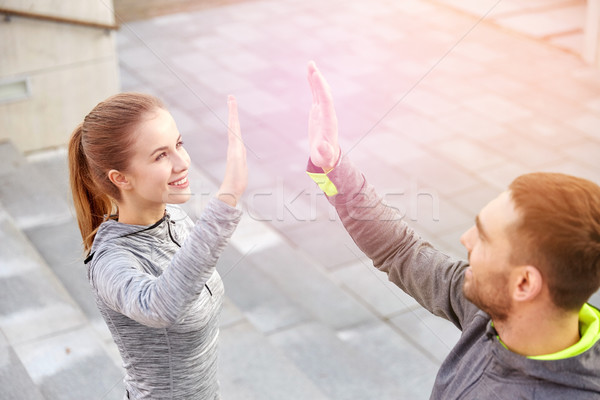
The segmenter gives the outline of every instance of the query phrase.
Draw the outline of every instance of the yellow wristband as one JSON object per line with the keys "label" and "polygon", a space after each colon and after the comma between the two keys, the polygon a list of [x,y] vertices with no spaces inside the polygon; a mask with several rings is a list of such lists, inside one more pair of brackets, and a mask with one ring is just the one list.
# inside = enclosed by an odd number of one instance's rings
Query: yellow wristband
{"label": "yellow wristband", "polygon": [[322,191],[328,196],[333,196],[339,193],[338,192],[337,188],[333,182],[329,178],[326,173],[316,173],[307,171],[307,173],[312,180],[315,181]]}

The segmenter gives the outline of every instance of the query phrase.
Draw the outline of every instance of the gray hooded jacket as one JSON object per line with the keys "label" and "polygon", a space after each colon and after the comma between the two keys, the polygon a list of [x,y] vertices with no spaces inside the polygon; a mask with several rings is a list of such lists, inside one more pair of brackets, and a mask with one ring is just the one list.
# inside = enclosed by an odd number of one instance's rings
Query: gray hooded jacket
{"label": "gray hooded jacket", "polygon": [[164,218],[150,226],[127,225],[111,220],[104,222],[97,233],[88,260],[88,275],[98,307],[119,349],[126,372],[125,385],[130,399],[219,399],[219,393],[216,375],[217,359],[218,319],[224,293],[223,284],[214,266],[241,218],[241,211],[212,198],[195,225],[179,207],[168,206]]}
{"label": "gray hooded jacket", "polygon": [[[464,271],[468,264],[464,261],[453,260],[416,235],[400,218],[396,210],[385,205],[372,186],[368,185],[364,177],[344,156],[337,167],[326,175],[340,193],[328,198],[336,209],[346,229],[363,252],[372,260],[375,267],[387,273],[390,280],[417,300],[421,305],[434,314],[450,321],[462,331],[461,337],[439,370],[431,396],[435,400],[474,399],[509,400],[524,399],[555,400],[583,400],[600,399],[600,329],[598,322],[600,311],[594,308],[588,308],[596,319],[588,328],[596,341],[592,347],[580,354],[569,358],[545,361],[532,359],[514,353],[504,347],[497,337],[489,316],[467,300],[462,291]],[[309,162],[308,172],[322,172]]]}

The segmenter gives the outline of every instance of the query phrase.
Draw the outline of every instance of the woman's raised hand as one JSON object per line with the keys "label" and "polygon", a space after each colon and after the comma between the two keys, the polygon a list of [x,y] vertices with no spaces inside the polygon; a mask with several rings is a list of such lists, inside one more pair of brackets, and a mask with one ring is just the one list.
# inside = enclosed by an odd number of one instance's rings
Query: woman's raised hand
{"label": "woman's raised hand", "polygon": [[228,98],[229,117],[228,115],[228,139],[227,160],[225,176],[216,197],[230,205],[235,207],[247,186],[248,178],[248,172],[246,158],[246,149],[242,139],[236,99],[231,94]]}
{"label": "woman's raised hand", "polygon": [[309,135],[310,157],[314,165],[327,171],[333,168],[337,163],[340,153],[340,148],[338,142],[338,126],[336,113],[334,107],[330,87],[312,60],[308,65],[308,79],[312,93],[312,105],[309,116]]}

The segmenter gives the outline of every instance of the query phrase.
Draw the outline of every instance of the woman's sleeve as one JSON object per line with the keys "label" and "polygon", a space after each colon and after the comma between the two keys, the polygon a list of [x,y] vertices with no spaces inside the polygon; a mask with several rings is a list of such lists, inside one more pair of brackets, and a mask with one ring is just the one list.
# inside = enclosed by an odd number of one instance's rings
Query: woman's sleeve
{"label": "woman's sleeve", "polygon": [[242,212],[216,199],[211,199],[183,244],[161,275],[156,277],[146,273],[140,269],[140,261],[130,252],[125,249],[114,246],[104,246],[96,252],[89,269],[89,279],[99,299],[112,309],[144,325],[159,328],[167,327],[175,323],[186,308],[203,289],[205,284],[214,272],[217,261],[229,240],[241,218]]}

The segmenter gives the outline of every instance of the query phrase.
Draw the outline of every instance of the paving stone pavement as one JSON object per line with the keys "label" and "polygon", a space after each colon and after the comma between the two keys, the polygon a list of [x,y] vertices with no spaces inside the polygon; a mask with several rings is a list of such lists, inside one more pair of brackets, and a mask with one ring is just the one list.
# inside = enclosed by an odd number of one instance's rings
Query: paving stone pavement
{"label": "paving stone pavement", "polygon": [[[305,75],[307,60],[315,60],[331,84],[338,114],[342,147],[391,205],[395,206],[420,234],[454,257],[466,257],[458,239],[480,209],[520,174],[536,170],[572,173],[600,183],[600,71],[585,65],[577,54],[548,40],[548,8],[533,14],[540,1],[520,2],[488,2],[359,0],[261,0],[124,24],[117,36],[122,89],[153,93],[163,99],[177,122],[194,165],[190,174],[196,196],[185,207],[192,216],[199,212],[224,174],[226,143],[226,95],[232,93],[238,98],[241,126],[248,149],[249,185],[244,201],[245,216],[218,265],[227,293],[221,324],[220,380],[224,399],[428,399],[437,368],[458,337],[457,329],[427,312],[375,270],[350,239],[323,196],[304,173],[308,147],[306,135],[310,93]],[[64,151],[24,157],[2,144],[0,183],[0,299],[0,386],[2,399],[120,399],[122,373],[117,352],[90,298],[78,247],[77,230],[69,202]],[[591,301],[600,306],[599,293]]]}

